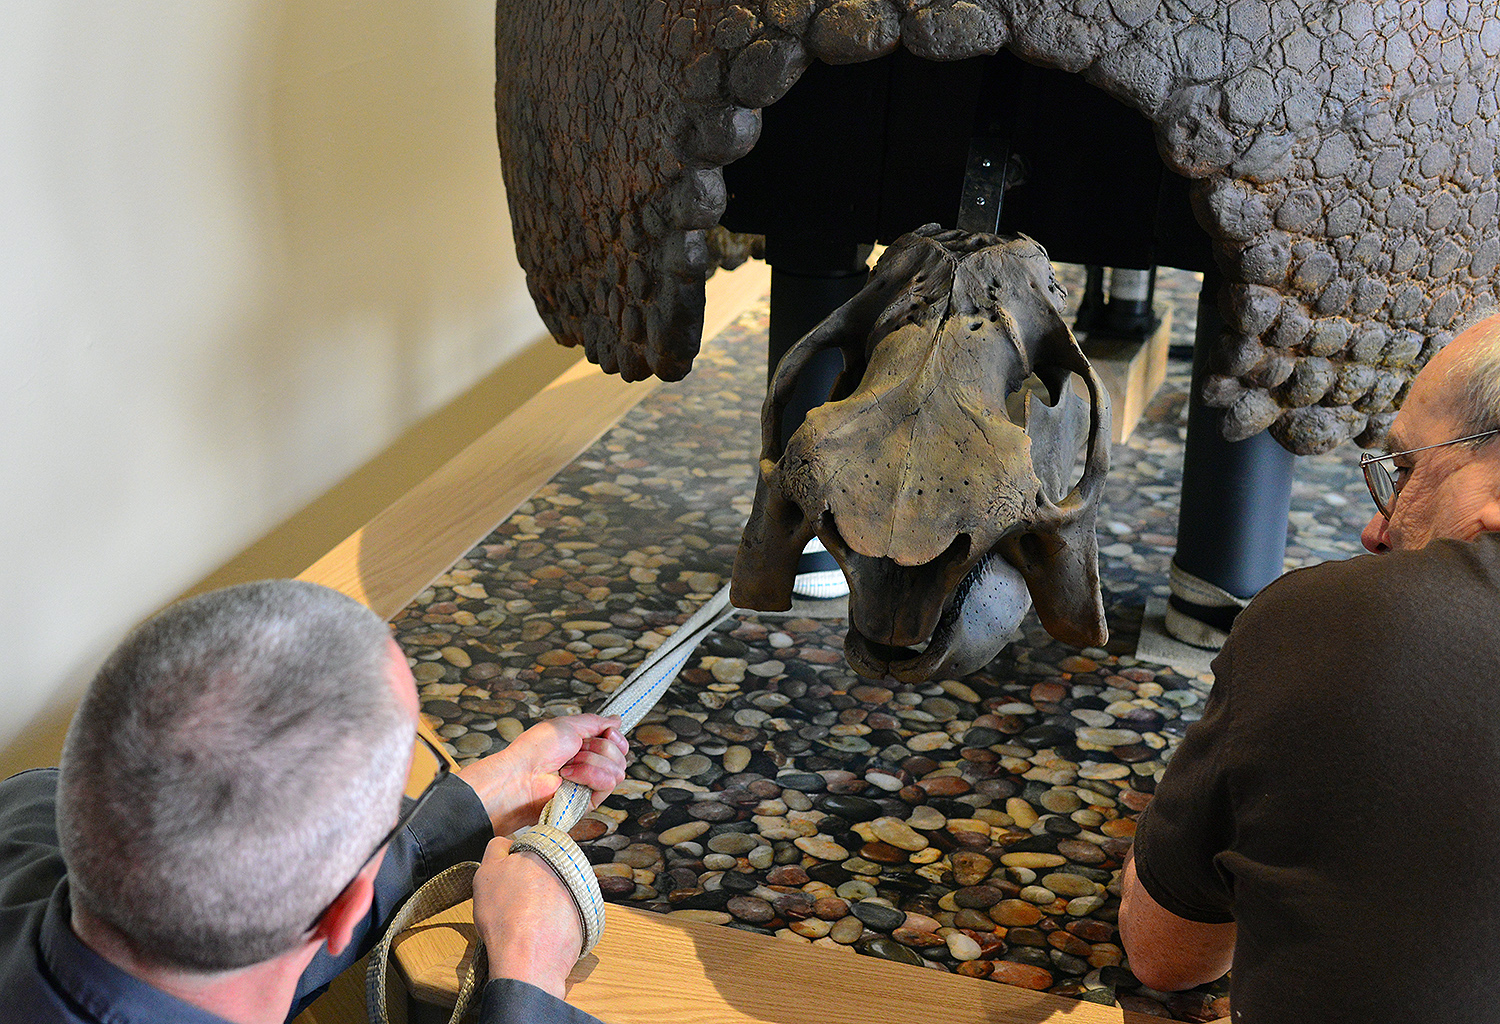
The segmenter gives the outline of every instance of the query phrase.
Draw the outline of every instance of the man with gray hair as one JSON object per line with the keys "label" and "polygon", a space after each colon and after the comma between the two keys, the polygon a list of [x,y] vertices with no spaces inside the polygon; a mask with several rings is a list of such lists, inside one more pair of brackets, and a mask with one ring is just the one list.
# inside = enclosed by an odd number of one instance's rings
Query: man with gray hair
{"label": "man with gray hair", "polygon": [[451,774],[442,771],[417,803],[402,809],[418,714],[416,688],[405,657],[378,616],[335,590],[282,579],[233,587],[177,604],[135,630],[102,666],[70,726],[60,769],[36,769],[0,783],[0,1023],[279,1022],[296,1013],[373,944],[402,901],[422,882],[455,861],[485,859],[475,889],[476,917],[490,949],[490,975],[480,1012],[483,1021],[592,1022],[557,998],[582,943],[577,915],[561,882],[532,854],[509,855],[504,835],[532,822],[563,776],[592,788],[597,802],[623,778],[626,745],[617,719],[583,714],[540,723],[498,753]]}
{"label": "man with gray hair", "polygon": [[1125,866],[1119,924],[1130,968],[1149,987],[1174,991],[1212,981],[1232,967],[1230,999],[1236,1024],[1306,1021],[1486,1021],[1495,1019],[1494,995],[1485,984],[1500,948],[1500,803],[1491,798],[1500,736],[1500,317],[1492,316],[1465,330],[1418,373],[1388,435],[1385,455],[1364,455],[1362,465],[1377,511],[1361,534],[1365,546],[1379,557],[1327,563],[1288,574],[1262,591],[1241,614],[1213,666],[1215,681],[1201,720],[1187,730],[1139,823],[1132,858]]}

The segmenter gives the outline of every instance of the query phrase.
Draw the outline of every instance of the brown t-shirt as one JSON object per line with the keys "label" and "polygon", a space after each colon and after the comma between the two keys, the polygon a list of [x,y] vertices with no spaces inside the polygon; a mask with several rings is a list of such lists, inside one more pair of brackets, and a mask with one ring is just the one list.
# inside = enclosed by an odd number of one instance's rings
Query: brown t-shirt
{"label": "brown t-shirt", "polygon": [[1139,824],[1135,864],[1146,890],[1167,910],[1194,921],[1238,923],[1231,992],[1235,1023],[1493,1021],[1500,1017],[1500,999],[1493,982],[1500,959],[1500,534],[1483,534],[1475,542],[1438,541],[1419,551],[1358,558],[1292,572],[1265,589],[1241,615],[1214,666],[1216,680],[1201,720],[1188,730]]}

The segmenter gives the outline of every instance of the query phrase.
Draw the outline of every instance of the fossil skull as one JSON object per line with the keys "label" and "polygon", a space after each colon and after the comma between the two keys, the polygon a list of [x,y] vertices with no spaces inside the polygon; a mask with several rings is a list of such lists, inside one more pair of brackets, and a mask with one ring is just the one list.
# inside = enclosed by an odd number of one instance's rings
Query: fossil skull
{"label": "fossil skull", "polygon": [[[762,414],[762,452],[756,498],[734,565],[732,599],[740,608],[788,609],[799,553],[815,534],[839,562],[850,587],[846,657],[861,675],[916,681],[967,674],[983,666],[1003,647],[1032,603],[1049,634],[1073,645],[1100,644],[1107,638],[1098,574],[1095,522],[1108,464],[1109,398],[1061,315],[1064,295],[1043,249],[1028,238],[944,231],[931,224],[894,241],[863,289],[791,348],[777,369]],[[845,367],[826,403],[811,410],[789,439],[781,436],[781,413],[801,371],[818,351],[841,348]],[[1069,486],[1079,454],[1085,457],[1081,478]],[[1086,400],[1072,387],[1075,373],[1088,391]]]}

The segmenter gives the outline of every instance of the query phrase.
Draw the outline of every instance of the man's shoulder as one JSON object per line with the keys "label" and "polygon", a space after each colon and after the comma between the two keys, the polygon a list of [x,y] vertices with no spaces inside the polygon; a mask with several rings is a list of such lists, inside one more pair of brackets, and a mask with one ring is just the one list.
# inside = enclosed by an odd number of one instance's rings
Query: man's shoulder
{"label": "man's shoulder", "polygon": [[66,872],[57,835],[55,808],[57,773],[51,769],[38,769],[21,773],[0,782],[0,933],[19,928],[21,921],[39,913]]}
{"label": "man's shoulder", "polygon": [[1283,616],[1313,613],[1316,620],[1346,609],[1377,618],[1382,611],[1399,609],[1403,614],[1420,613],[1425,609],[1439,615],[1452,599],[1476,595],[1500,602],[1500,534],[1484,534],[1472,541],[1437,540],[1420,549],[1330,561],[1291,571],[1266,586],[1246,611]]}
{"label": "man's shoulder", "polygon": [[6,1016],[6,1010],[23,1007],[27,1010],[26,1021],[36,1024],[73,1024],[84,1019],[55,988],[41,968],[38,938],[46,904],[28,906],[0,909],[0,1020],[21,1020]]}
{"label": "man's shoulder", "polygon": [[14,848],[17,843],[28,845],[56,845],[56,802],[58,775],[56,769],[30,769],[0,781],[0,837]]}
{"label": "man's shoulder", "polygon": [[0,799],[8,803],[13,799],[12,794],[21,795],[41,794],[56,791],[60,771],[55,767],[36,767],[22,770],[0,781]]}
{"label": "man's shoulder", "polygon": [[1234,677],[1236,689],[1251,687],[1259,701],[1295,682],[1292,690],[1309,699],[1321,691],[1309,681],[1323,678],[1345,691],[1353,678],[1370,687],[1380,680],[1427,678],[1440,667],[1460,660],[1474,675],[1500,669],[1500,534],[1485,534],[1477,542],[1437,541],[1420,550],[1351,558],[1292,571],[1268,586],[1241,612],[1215,667],[1216,677]]}
{"label": "man's shoulder", "polygon": [[1385,581],[1393,578],[1392,567],[1379,557],[1364,555],[1340,561],[1331,561],[1289,571],[1269,584],[1257,594],[1237,617],[1228,647],[1240,649],[1249,641],[1259,642],[1273,636],[1285,637],[1315,631],[1325,636],[1337,622],[1364,622],[1384,617],[1381,608],[1388,585]]}
{"label": "man's shoulder", "polygon": [[[40,937],[50,905],[61,898],[63,866],[60,854],[46,845],[39,845],[17,836],[13,830],[0,831],[0,907],[0,1020],[9,1021],[5,1008],[26,1007],[26,1020],[38,1024],[71,1024],[84,1019],[58,991],[40,965],[42,959]],[[48,773],[30,772],[0,782],[0,800],[46,783]]]}
{"label": "man's shoulder", "polygon": [[[24,1020],[29,1024],[83,1024],[91,1019],[83,1016],[55,989],[35,966],[37,958],[29,944],[24,947],[17,945],[23,936],[17,935],[14,942],[0,938],[0,988],[0,1021]],[[25,1007],[25,1018],[6,1016],[6,1011]]]}

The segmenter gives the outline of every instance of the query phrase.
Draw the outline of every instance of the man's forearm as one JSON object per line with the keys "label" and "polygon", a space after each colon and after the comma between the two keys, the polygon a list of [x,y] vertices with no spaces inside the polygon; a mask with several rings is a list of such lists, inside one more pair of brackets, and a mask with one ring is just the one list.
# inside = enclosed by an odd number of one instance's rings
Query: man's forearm
{"label": "man's forearm", "polygon": [[1163,908],[1149,893],[1139,879],[1132,856],[1127,859],[1122,878],[1122,900],[1119,915],[1119,928],[1132,973],[1145,985],[1163,991],[1177,991],[1216,980],[1229,971],[1233,958],[1237,933],[1235,923],[1203,923],[1181,917]]}

